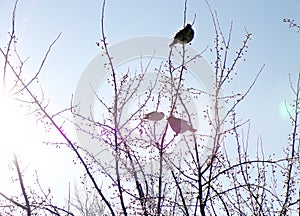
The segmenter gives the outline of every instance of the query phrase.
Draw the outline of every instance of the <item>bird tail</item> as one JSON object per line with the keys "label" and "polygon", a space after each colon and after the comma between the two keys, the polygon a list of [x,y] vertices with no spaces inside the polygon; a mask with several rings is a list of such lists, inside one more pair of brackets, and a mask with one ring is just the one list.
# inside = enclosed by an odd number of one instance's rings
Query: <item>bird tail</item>
{"label": "bird tail", "polygon": [[175,38],[173,41],[169,46],[170,48],[174,46],[177,42],[177,40]]}
{"label": "bird tail", "polygon": [[191,128],[188,129],[189,131],[194,133],[194,132],[198,131],[197,130],[191,127]]}

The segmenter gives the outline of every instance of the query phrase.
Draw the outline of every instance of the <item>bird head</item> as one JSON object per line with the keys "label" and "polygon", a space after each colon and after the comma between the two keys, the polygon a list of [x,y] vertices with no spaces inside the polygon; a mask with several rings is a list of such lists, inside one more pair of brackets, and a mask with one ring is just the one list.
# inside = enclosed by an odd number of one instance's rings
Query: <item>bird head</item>
{"label": "bird head", "polygon": [[190,29],[192,27],[191,24],[188,23],[185,28],[188,29]]}

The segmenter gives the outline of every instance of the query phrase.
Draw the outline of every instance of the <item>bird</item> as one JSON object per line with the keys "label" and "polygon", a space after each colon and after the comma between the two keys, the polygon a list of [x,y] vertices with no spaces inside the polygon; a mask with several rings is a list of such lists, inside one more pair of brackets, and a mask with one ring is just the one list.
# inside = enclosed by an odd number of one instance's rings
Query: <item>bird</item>
{"label": "bird", "polygon": [[174,117],[175,116],[171,115],[168,118],[168,122],[172,129],[175,133],[176,135],[184,133],[187,131],[194,132],[198,131],[192,127],[188,122],[182,119]]}
{"label": "bird", "polygon": [[194,29],[193,31],[192,26],[191,24],[187,24],[184,29],[181,30],[177,33],[176,34],[173,40],[173,42],[168,46],[171,47],[178,43],[183,44],[185,44],[191,42],[194,37]]}
{"label": "bird", "polygon": [[154,122],[162,120],[164,117],[165,116],[163,112],[160,112],[155,111],[145,114],[144,118],[142,119],[148,119],[146,120],[154,121]]}

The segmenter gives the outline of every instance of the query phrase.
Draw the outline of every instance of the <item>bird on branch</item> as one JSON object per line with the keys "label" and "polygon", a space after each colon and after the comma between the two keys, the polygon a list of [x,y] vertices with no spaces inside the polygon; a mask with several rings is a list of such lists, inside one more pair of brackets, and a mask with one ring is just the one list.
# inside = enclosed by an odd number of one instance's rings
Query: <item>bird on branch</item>
{"label": "bird on branch", "polygon": [[184,133],[187,131],[194,132],[196,132],[196,129],[195,129],[186,121],[182,119],[174,117],[172,114],[169,118],[168,116],[168,122],[172,129],[176,134],[176,135]]}
{"label": "bird on branch", "polygon": [[173,40],[173,41],[169,46],[169,47],[173,47],[174,45],[178,43],[183,44],[185,44],[191,42],[194,37],[194,30],[192,28],[191,24],[187,24],[184,29],[181,30],[177,33],[176,34]]}
{"label": "bird on branch", "polygon": [[163,112],[160,112],[155,111],[145,114],[144,118],[142,119],[148,119],[146,120],[154,121],[154,122],[162,120],[164,117],[165,116]]}

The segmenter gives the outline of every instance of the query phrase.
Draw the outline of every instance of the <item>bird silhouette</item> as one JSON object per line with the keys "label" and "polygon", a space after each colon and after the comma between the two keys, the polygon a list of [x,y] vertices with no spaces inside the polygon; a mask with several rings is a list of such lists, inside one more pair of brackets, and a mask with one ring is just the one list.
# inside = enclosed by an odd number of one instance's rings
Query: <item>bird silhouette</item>
{"label": "bird silhouette", "polygon": [[182,119],[174,117],[173,115],[170,115],[170,117],[168,117],[168,122],[172,129],[175,133],[176,135],[184,133],[187,131],[195,132],[196,130],[186,121]]}
{"label": "bird silhouette", "polygon": [[146,120],[154,121],[154,122],[162,120],[164,117],[165,116],[163,112],[160,112],[155,111],[151,112],[147,114],[146,113],[143,119],[148,119]]}
{"label": "bird silhouette", "polygon": [[172,43],[169,46],[171,47],[178,43],[183,44],[185,44],[191,42],[194,37],[194,30],[192,28],[191,24],[187,24],[184,29],[180,30],[175,36]]}

